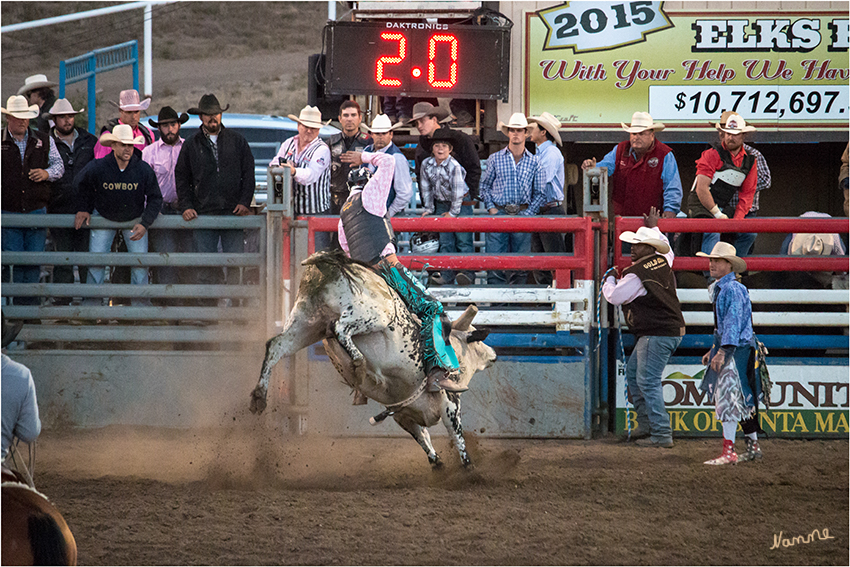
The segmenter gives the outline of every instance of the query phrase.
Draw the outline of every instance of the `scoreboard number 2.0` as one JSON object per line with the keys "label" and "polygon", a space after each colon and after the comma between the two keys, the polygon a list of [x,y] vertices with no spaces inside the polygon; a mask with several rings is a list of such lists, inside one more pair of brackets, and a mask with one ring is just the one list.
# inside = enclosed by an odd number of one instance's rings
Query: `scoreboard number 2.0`
{"label": "scoreboard number 2.0", "polygon": [[510,38],[509,28],[494,26],[484,26],[387,22],[382,23],[362,22],[333,22],[327,25],[327,49],[325,75],[325,90],[330,94],[361,94],[492,99],[507,100]]}

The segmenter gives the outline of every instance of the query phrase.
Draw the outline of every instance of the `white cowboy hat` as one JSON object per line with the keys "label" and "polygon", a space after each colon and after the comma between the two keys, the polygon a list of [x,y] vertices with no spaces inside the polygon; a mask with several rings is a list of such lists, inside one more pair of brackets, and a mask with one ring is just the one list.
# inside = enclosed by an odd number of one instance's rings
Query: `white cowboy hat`
{"label": "white cowboy hat", "polygon": [[622,122],[621,125],[624,130],[629,133],[639,133],[651,129],[657,131],[662,131],[666,126],[660,122],[654,122],[652,117],[649,113],[643,112],[635,112],[632,117],[631,126],[628,126]]}
{"label": "white cowboy hat", "polygon": [[502,131],[507,137],[509,128],[518,128],[527,129],[528,125],[528,122],[524,114],[518,112],[511,115],[509,121],[510,122],[506,124],[500,121],[498,124],[498,129]]}
{"label": "white cowboy hat", "polygon": [[527,118],[528,122],[533,122],[538,124],[547,130],[552,136],[558,146],[563,145],[559,131],[560,125],[560,121],[551,114],[547,112],[543,112],[540,116],[534,116]]}
{"label": "white cowboy hat", "polygon": [[647,227],[641,227],[635,232],[625,231],[619,235],[619,240],[633,244],[645,244],[654,247],[659,253],[664,254],[669,252],[670,248],[668,244],[658,238],[658,233]]}
{"label": "white cowboy hat", "polygon": [[74,110],[70,102],[64,98],[59,98],[45,114],[54,116],[61,115],[75,115],[84,112],[84,109]]}
{"label": "white cowboy hat", "polygon": [[742,116],[736,113],[732,113],[728,115],[724,124],[718,123],[715,124],[716,129],[731,134],[739,134],[756,131],[755,127],[747,125],[746,122]]}
{"label": "white cowboy hat", "polygon": [[388,116],[384,114],[381,114],[376,116],[372,123],[372,127],[363,126],[366,130],[372,133],[386,133],[394,130],[403,125],[400,121],[393,125]]}
{"label": "white cowboy hat", "polygon": [[100,144],[104,146],[110,146],[114,143],[119,143],[129,145],[134,145],[144,143],[144,137],[140,135],[134,138],[133,135],[133,131],[130,125],[120,124],[115,126],[112,132],[106,132],[102,134],[99,140]]}
{"label": "white cowboy hat", "polygon": [[30,106],[25,96],[13,95],[8,98],[7,104],[7,108],[0,107],[0,112],[10,115],[19,119],[31,119],[38,116],[38,106],[34,104]]}
{"label": "white cowboy hat", "polygon": [[137,90],[133,89],[120,91],[119,98],[119,102],[109,101],[112,104],[116,106],[121,110],[130,112],[147,110],[152,99],[149,97],[140,102],[140,96]]}
{"label": "white cowboy hat", "polygon": [[289,118],[309,128],[320,128],[330,123],[330,120],[323,123],[322,120],[321,111],[316,107],[307,105],[301,110],[298,117],[292,114],[287,115]]}
{"label": "white cowboy hat", "polygon": [[24,95],[33,90],[44,87],[54,87],[58,86],[58,83],[48,81],[46,75],[42,74],[35,74],[37,75],[30,76],[25,79],[25,84],[18,91],[17,95]]}
{"label": "white cowboy hat", "polygon": [[793,235],[789,248],[789,254],[796,256],[828,256],[832,254],[833,250],[833,238],[832,234],[822,234],[801,233]]}
{"label": "white cowboy hat", "polygon": [[747,267],[745,261],[736,255],[736,250],[733,245],[722,241],[715,244],[710,254],[706,254],[702,252],[696,252],[697,256],[726,260],[730,262],[735,273],[740,273],[746,271]]}

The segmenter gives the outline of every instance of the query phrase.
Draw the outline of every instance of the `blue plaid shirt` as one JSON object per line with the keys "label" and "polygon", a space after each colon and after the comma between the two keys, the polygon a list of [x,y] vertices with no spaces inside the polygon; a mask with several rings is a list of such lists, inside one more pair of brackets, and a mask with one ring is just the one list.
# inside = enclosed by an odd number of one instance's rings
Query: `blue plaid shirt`
{"label": "blue plaid shirt", "polygon": [[[49,144],[48,165],[45,170],[48,174],[48,181],[52,182],[61,178],[64,174],[64,163],[52,136],[48,136]],[[22,164],[24,159],[26,146],[29,138],[29,127],[22,141],[9,134],[16,146],[18,147]]]}
{"label": "blue plaid shirt", "polygon": [[537,214],[541,206],[546,203],[545,190],[547,182],[544,168],[540,166],[538,157],[525,150],[518,164],[514,159],[508,147],[490,155],[487,161],[486,170],[480,182],[480,199],[487,209],[503,207],[509,204],[514,204],[518,205],[527,204],[528,208],[518,214],[524,216],[531,216]]}

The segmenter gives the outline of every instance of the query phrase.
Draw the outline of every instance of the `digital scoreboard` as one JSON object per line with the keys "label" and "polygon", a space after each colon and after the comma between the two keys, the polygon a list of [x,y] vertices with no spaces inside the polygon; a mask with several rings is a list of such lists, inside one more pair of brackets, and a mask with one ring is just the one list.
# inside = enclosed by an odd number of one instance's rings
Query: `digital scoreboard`
{"label": "digital scoreboard", "polygon": [[326,28],[327,48],[325,71],[325,92],[334,95],[362,94],[419,97],[440,97],[508,100],[510,27],[403,22],[330,22]]}

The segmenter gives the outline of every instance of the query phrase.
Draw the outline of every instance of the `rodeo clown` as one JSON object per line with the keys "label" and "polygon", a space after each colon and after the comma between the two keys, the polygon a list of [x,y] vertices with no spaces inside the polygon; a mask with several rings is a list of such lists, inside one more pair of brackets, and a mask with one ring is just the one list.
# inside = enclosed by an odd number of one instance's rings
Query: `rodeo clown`
{"label": "rodeo clown", "polygon": [[[349,257],[372,266],[377,272],[397,293],[421,321],[420,333],[423,338],[424,358],[429,391],[463,392],[467,389],[457,383],[458,360],[449,341],[450,323],[441,303],[430,295],[423,286],[397,259],[392,226],[386,215],[388,198],[395,168],[395,160],[392,155],[384,153],[363,152],[360,156],[362,164],[375,166],[377,170],[372,174],[367,166],[350,171],[348,183],[351,193],[341,209],[338,230],[340,246]],[[355,392],[354,405],[364,405],[368,400],[359,392]]]}

